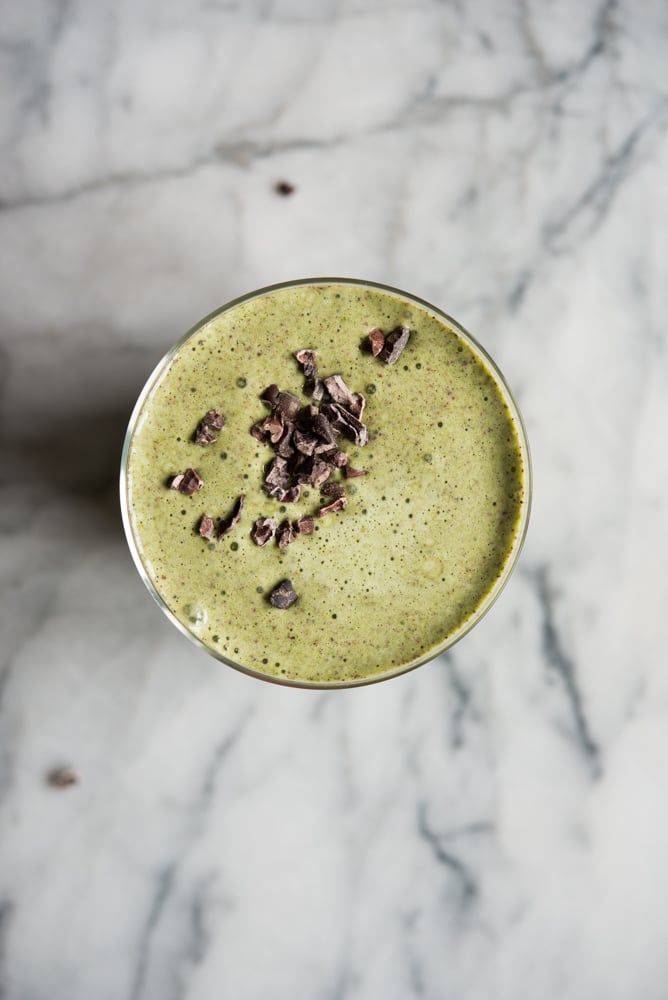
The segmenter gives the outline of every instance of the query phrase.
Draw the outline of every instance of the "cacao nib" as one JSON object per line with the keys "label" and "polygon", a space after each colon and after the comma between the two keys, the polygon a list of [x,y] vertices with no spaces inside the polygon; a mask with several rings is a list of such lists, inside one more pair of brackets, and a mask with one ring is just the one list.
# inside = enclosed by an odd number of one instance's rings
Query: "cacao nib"
{"label": "cacao nib", "polygon": [[410,337],[410,328],[403,326],[399,326],[386,336],[381,356],[386,363],[391,365],[396,363],[403,352],[407,344]]}
{"label": "cacao nib", "polygon": [[316,488],[318,488],[330,477],[333,468],[326,462],[316,459],[314,462],[310,477],[308,481]]}
{"label": "cacao nib", "polygon": [[382,332],[379,328],[373,328],[368,335],[368,341],[371,352],[374,357],[377,357],[383,350],[385,343],[385,338]]}
{"label": "cacao nib", "polygon": [[204,514],[201,519],[198,530],[200,536],[207,540],[211,541],[213,539],[215,531],[214,521],[209,515]]}
{"label": "cacao nib", "polygon": [[354,403],[354,395],[346,384],[341,375],[336,374],[323,379],[328,394],[331,400],[340,404],[348,408]]}
{"label": "cacao nib", "polygon": [[338,482],[327,482],[322,485],[321,490],[322,495],[330,498],[337,499],[345,495],[345,490]]}
{"label": "cacao nib", "polygon": [[279,549],[284,549],[295,540],[297,534],[294,525],[288,520],[284,520],[277,529],[276,538]]}
{"label": "cacao nib", "polygon": [[334,445],[336,442],[336,436],[333,428],[326,416],[319,411],[313,418],[313,429],[319,438],[328,445]]}
{"label": "cacao nib", "polygon": [[304,455],[312,456],[317,443],[317,438],[310,433],[296,428],[293,433],[292,438],[292,443],[297,450]]}
{"label": "cacao nib", "polygon": [[202,421],[195,430],[194,441],[201,446],[205,447],[217,442],[217,437],[210,428]]}
{"label": "cacao nib", "polygon": [[326,409],[326,415],[334,427],[340,430],[358,446],[365,446],[368,442],[368,432],[366,426],[356,417],[337,403],[333,402],[328,404],[323,404],[322,410]]}
{"label": "cacao nib", "polygon": [[218,539],[222,538],[233,530],[239,522],[245,503],[245,494],[240,494],[236,501],[230,518],[220,520],[219,524]]}
{"label": "cacao nib", "polygon": [[279,391],[276,403],[276,408],[284,420],[290,420],[294,421],[300,412],[302,405],[300,399],[289,392]]}
{"label": "cacao nib", "polygon": [[305,515],[296,520],[296,529],[299,534],[309,535],[314,533],[315,520],[313,516]]}
{"label": "cacao nib", "polygon": [[289,579],[285,579],[269,594],[269,601],[272,606],[279,609],[288,609],[297,601],[298,596],[294,590],[292,583]]}
{"label": "cacao nib", "polygon": [[290,477],[287,460],[281,456],[277,456],[272,461],[265,476],[264,484],[272,487],[277,486],[284,488],[288,488]]}
{"label": "cacao nib", "polygon": [[261,401],[265,403],[269,408],[274,409],[276,405],[279,393],[279,388],[277,384],[272,384],[266,388],[260,397]]}
{"label": "cacao nib", "polygon": [[214,430],[221,430],[225,423],[225,416],[221,413],[211,408],[205,415],[202,420],[202,423]]}
{"label": "cacao nib", "polygon": [[256,520],[251,533],[251,538],[258,546],[263,547],[275,536],[277,529],[277,522],[272,518],[264,517]]}
{"label": "cacao nib", "polygon": [[173,478],[170,487],[186,495],[192,495],[201,489],[204,484],[202,479],[195,469],[189,468],[183,474],[179,474]]}
{"label": "cacao nib", "polygon": [[317,378],[312,379],[308,379],[305,384],[305,390],[306,394],[311,396],[315,401],[320,401],[324,398],[325,392],[325,387],[323,381]]}
{"label": "cacao nib", "polygon": [[344,469],[344,475],[348,478],[353,478],[360,477],[366,475],[366,470],[353,468],[350,464],[347,464]]}
{"label": "cacao nib", "polygon": [[301,349],[295,353],[295,356],[300,365],[304,367],[317,365],[317,360],[318,356],[316,351],[312,349]]}
{"label": "cacao nib", "polygon": [[294,448],[292,444],[292,439],[295,428],[295,425],[291,422],[285,422],[284,429],[277,448],[277,454],[282,457],[288,459],[294,454]]}
{"label": "cacao nib", "polygon": [[321,508],[318,513],[319,517],[323,517],[329,513],[335,513],[345,509],[347,507],[348,501],[345,496],[341,496],[333,501],[333,502]]}

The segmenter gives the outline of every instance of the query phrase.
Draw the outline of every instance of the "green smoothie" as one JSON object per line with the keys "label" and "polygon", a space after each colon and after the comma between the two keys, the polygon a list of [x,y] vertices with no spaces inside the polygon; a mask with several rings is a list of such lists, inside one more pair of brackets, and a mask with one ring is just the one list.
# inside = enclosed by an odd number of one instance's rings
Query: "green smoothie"
{"label": "green smoothie", "polygon": [[[133,555],[155,596],[177,624],[216,657],[244,671],[284,683],[327,687],[371,682],[402,672],[434,656],[464,634],[494,600],[519,552],[527,520],[529,467],[525,437],[513,402],[492,362],[458,325],[425,303],[393,290],[365,283],[324,279],[277,286],[231,304],[201,323],[159,366],[136,407],[126,443],[122,496],[126,528]],[[363,394],[367,403],[360,418],[369,433],[367,445],[342,431],[335,442],[348,464],[333,469],[327,498],[319,485],[302,484],[296,503],[268,494],[265,480],[277,448],[250,433],[271,412],[261,397],[272,383],[318,413],[324,403],[307,395],[304,370],[294,356],[305,348],[317,351],[318,379],[339,374],[353,394]],[[312,533],[297,532],[289,545],[258,544],[253,532],[259,518],[292,524],[313,515]],[[395,364],[371,353],[367,336],[374,329],[387,334],[402,327],[410,329],[409,341]],[[204,485],[190,496],[169,487],[175,476],[194,468]],[[212,410],[224,415],[224,427],[213,430],[211,444],[195,442],[205,414]],[[226,534],[199,534],[203,516],[227,525],[236,506],[238,520]],[[272,606],[271,594],[287,579],[297,597],[290,607]],[[319,513],[343,491],[342,509]]]}

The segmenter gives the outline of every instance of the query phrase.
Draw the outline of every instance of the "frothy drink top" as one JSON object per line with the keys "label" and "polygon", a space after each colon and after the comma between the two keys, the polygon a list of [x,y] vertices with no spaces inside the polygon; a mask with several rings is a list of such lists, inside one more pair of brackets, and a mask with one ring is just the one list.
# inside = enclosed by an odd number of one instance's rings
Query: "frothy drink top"
{"label": "frothy drink top", "polygon": [[[514,404],[490,361],[459,327],[429,306],[401,293],[360,283],[325,281],[278,286],[233,304],[202,323],[160,366],[140,402],[128,444],[124,499],[131,546],[154,592],[177,623],[215,655],[244,670],[287,683],[323,686],[361,683],[397,674],[436,654],[464,633],[494,599],[517,553],[525,525],[528,455]],[[317,373],[309,369],[295,357],[305,349],[317,351]],[[397,359],[388,356],[402,329],[411,331]],[[276,386],[283,394],[284,410],[276,401]]]}

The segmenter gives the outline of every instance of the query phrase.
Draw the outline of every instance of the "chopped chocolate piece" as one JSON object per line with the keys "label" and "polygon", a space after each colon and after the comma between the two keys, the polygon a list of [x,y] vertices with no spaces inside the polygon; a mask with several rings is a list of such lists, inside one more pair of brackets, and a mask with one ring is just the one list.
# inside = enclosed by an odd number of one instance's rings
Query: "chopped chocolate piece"
{"label": "chopped chocolate piece", "polygon": [[385,343],[385,338],[382,332],[379,328],[373,328],[368,335],[368,340],[370,349],[373,356],[376,357],[380,354],[384,347]]}
{"label": "chopped chocolate piece", "polygon": [[295,503],[300,499],[303,486],[304,485],[299,483],[284,490],[278,499],[283,503]]}
{"label": "chopped chocolate piece", "polygon": [[395,364],[403,352],[407,344],[410,337],[410,328],[403,326],[399,326],[387,335],[382,353],[382,359],[388,364]]}
{"label": "chopped chocolate piece", "polygon": [[335,429],[339,429],[356,444],[359,446],[365,446],[368,442],[368,432],[366,426],[356,417],[337,403],[331,403],[323,404],[322,408]]}
{"label": "chopped chocolate piece", "polygon": [[344,469],[344,473],[347,478],[354,478],[366,475],[366,469],[357,469],[347,464]]}
{"label": "chopped chocolate piece", "polygon": [[272,384],[266,388],[260,397],[261,401],[263,402],[272,409],[274,409],[276,405],[279,393],[278,385]]}
{"label": "chopped chocolate piece", "polygon": [[299,534],[309,535],[314,533],[315,520],[313,516],[305,515],[296,520],[296,529]]}
{"label": "chopped chocolate piece", "polygon": [[318,512],[318,517],[323,517],[329,513],[335,513],[345,509],[347,507],[348,501],[345,496],[341,496],[328,505],[321,508]]}
{"label": "chopped chocolate piece", "polygon": [[293,433],[292,438],[292,443],[296,449],[304,455],[312,455],[317,444],[317,438],[309,432],[306,432],[296,428]]}
{"label": "chopped chocolate piece", "polygon": [[55,788],[62,789],[81,783],[81,775],[75,768],[68,766],[56,768],[50,772],[47,778],[49,785]]}
{"label": "chopped chocolate piece", "polygon": [[219,525],[218,538],[220,539],[233,530],[239,522],[245,503],[245,494],[240,494],[236,501],[230,519],[221,519]]}
{"label": "chopped chocolate piece", "polygon": [[205,513],[202,518],[198,529],[200,536],[210,541],[214,538],[215,528],[213,519]]}
{"label": "chopped chocolate piece", "polygon": [[171,480],[170,488],[177,490],[183,494],[188,495],[192,495],[203,487],[203,481],[195,469],[189,468],[182,474],[177,475]]}
{"label": "chopped chocolate piece", "polygon": [[297,601],[298,596],[294,590],[290,579],[285,579],[269,594],[269,601],[272,606],[279,609],[288,609]]}
{"label": "chopped chocolate piece", "polygon": [[279,549],[284,549],[296,539],[296,531],[294,525],[288,520],[284,520],[279,526],[276,534],[276,538]]}
{"label": "chopped chocolate piece", "polygon": [[313,429],[319,438],[328,445],[332,445],[336,443],[336,436],[333,428],[326,416],[319,411],[313,418]]}
{"label": "chopped chocolate piece", "polygon": [[202,421],[198,426],[195,432],[194,438],[194,442],[202,446],[209,446],[217,441],[217,437],[210,428]]}
{"label": "chopped chocolate piece", "polygon": [[251,533],[251,538],[258,546],[263,547],[275,536],[277,529],[277,523],[273,518],[263,517],[256,520]]}
{"label": "chopped chocolate piece", "polygon": [[279,391],[276,403],[276,408],[285,420],[295,420],[302,407],[301,402],[298,397],[288,392]]}
{"label": "chopped chocolate piece", "polygon": [[225,423],[225,416],[221,413],[211,408],[206,414],[202,420],[203,424],[215,430],[221,430]]}
{"label": "chopped chocolate piece", "polygon": [[345,495],[345,490],[340,483],[334,482],[327,482],[322,485],[321,490],[322,495],[333,499],[337,499]]}

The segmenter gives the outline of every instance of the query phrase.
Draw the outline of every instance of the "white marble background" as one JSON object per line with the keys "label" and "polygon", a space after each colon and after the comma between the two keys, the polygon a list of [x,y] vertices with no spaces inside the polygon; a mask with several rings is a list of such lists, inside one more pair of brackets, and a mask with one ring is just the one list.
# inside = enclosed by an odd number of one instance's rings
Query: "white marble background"
{"label": "white marble background", "polygon": [[[649,1000],[668,997],[668,355],[668,8],[663,0],[193,0],[5,0],[0,11],[0,664],[0,996],[5,1000]],[[459,318],[491,350],[517,392],[532,442],[536,482],[533,521],[519,570],[488,617],[453,653],[409,675],[372,688],[324,694],[278,689],[227,670],[189,645],[154,606],[130,563],[119,522],[115,479],[122,435],[135,395],[158,357],[195,319],[237,294],[280,279],[325,272],[384,280],[427,297]],[[61,762],[80,769],[81,785],[56,791],[45,778]],[[296,186],[290,198],[273,191],[280,179]]]}

